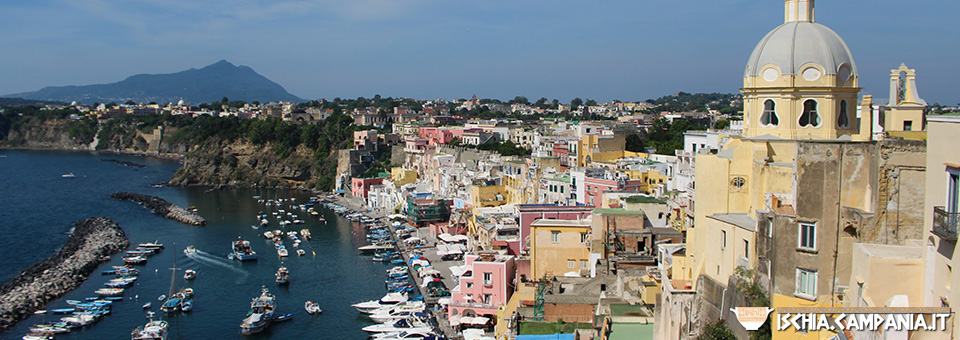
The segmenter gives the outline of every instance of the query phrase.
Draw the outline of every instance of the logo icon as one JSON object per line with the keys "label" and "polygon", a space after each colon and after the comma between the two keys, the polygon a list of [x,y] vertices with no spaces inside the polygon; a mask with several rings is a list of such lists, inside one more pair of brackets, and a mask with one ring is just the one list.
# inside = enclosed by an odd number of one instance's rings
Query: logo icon
{"label": "logo icon", "polygon": [[766,307],[737,307],[729,309],[736,314],[737,319],[744,328],[749,331],[756,331],[765,323],[770,312],[774,311],[774,309]]}

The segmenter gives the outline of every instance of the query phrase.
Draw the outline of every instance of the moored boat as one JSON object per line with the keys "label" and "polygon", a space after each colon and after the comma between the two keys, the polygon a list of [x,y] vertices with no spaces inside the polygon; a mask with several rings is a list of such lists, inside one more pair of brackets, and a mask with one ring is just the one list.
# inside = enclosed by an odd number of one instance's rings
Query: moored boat
{"label": "moored boat", "polygon": [[266,287],[262,287],[261,293],[258,297],[253,299],[251,303],[251,309],[246,318],[241,323],[241,334],[248,335],[258,333],[263,331],[273,319],[276,306],[276,301],[274,296],[270,294]]}
{"label": "moored boat", "polygon": [[187,269],[186,271],[185,269],[184,278],[186,280],[191,280],[195,278],[196,276],[196,271],[192,269]]}
{"label": "moored boat", "polygon": [[[140,326],[133,330],[131,337],[132,340],[167,340],[168,324],[165,320],[150,320],[147,324]],[[154,313],[148,313],[151,317]]]}
{"label": "moored boat", "polygon": [[319,306],[319,304],[313,301],[306,301],[304,305],[304,307],[307,313],[312,315],[313,314],[317,314],[322,313],[322,311]]}
{"label": "moored boat", "polygon": [[157,242],[159,241],[156,241],[152,242],[142,243],[138,244],[138,247],[142,248],[153,249],[163,249],[164,245],[160,243]]}
{"label": "moored boat", "polygon": [[290,276],[288,269],[285,266],[281,265],[278,269],[275,275],[276,279],[276,283],[279,285],[285,285],[289,284]]}

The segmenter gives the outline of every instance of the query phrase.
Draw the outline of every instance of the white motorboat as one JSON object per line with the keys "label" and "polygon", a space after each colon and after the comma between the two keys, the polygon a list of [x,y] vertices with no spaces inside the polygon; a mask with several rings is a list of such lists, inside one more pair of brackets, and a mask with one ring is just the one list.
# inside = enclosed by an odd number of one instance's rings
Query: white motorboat
{"label": "white motorboat", "polygon": [[414,317],[425,317],[426,315],[421,312],[403,311],[386,311],[378,310],[377,312],[369,315],[370,319],[378,323],[384,324],[387,323],[392,323],[399,320]]}
{"label": "white motorboat", "polygon": [[362,328],[362,330],[371,333],[381,333],[410,331],[432,331],[432,328],[427,324],[417,319],[411,318],[407,319],[402,319],[390,324],[381,324],[373,325]]}
{"label": "white motorboat", "polygon": [[168,322],[161,320],[150,320],[145,326],[139,326],[132,331],[131,338],[133,340],[167,340]]}
{"label": "white motorboat", "polygon": [[184,278],[186,280],[191,280],[195,278],[196,276],[196,271],[192,269],[187,269],[186,271],[185,269]]}
{"label": "white motorboat", "polygon": [[76,177],[72,172],[70,173],[69,173],[61,175],[62,178],[74,178]]}
{"label": "white motorboat", "polygon": [[372,336],[373,339],[382,340],[417,340],[438,339],[434,332],[430,331],[411,330],[411,331],[396,332],[384,333],[377,333]]}
{"label": "white motorboat", "polygon": [[278,247],[278,255],[281,257],[287,257],[289,254],[288,250],[285,247],[281,245],[279,249]]}
{"label": "white motorboat", "polygon": [[385,306],[393,306],[399,303],[407,302],[408,298],[407,295],[403,293],[389,293],[379,300],[373,300],[350,305],[359,311],[365,313],[370,313]]}
{"label": "white motorboat", "polygon": [[304,305],[304,307],[307,313],[312,315],[313,314],[317,314],[322,313],[322,311],[319,306],[319,304],[313,301],[306,301]]}

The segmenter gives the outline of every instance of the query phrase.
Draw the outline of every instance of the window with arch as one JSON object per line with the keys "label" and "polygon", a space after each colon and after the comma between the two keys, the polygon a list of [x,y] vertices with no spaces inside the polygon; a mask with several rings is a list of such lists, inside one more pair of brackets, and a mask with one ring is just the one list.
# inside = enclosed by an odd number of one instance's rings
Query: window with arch
{"label": "window with arch", "polygon": [[839,112],[837,118],[837,126],[840,128],[846,128],[850,126],[850,118],[849,120],[847,101],[842,99],[840,102]]}
{"label": "window with arch", "polygon": [[779,123],[779,119],[776,113],[775,106],[775,102],[771,99],[767,99],[764,103],[764,107],[763,112],[761,118],[761,125],[768,126],[777,126]]}
{"label": "window with arch", "polygon": [[802,127],[806,127],[810,126],[817,127],[820,125],[820,118],[817,111],[817,102],[811,99],[807,99],[803,104],[803,112],[799,119],[799,125]]}

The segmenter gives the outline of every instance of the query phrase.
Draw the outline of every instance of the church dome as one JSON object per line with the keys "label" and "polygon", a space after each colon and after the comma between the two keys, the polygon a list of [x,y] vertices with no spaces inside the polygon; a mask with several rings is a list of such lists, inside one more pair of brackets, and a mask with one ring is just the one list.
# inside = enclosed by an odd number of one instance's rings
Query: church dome
{"label": "church dome", "polygon": [[[851,52],[841,37],[828,27],[811,21],[788,21],[767,34],[755,48],[749,59],[745,73],[745,77],[761,77],[769,81],[773,81],[781,75],[787,75],[819,78],[821,71],[826,75],[838,75],[841,81],[845,81],[856,74],[856,67]],[[820,70],[815,70],[809,66],[819,66]],[[776,66],[775,70],[767,66]]]}

